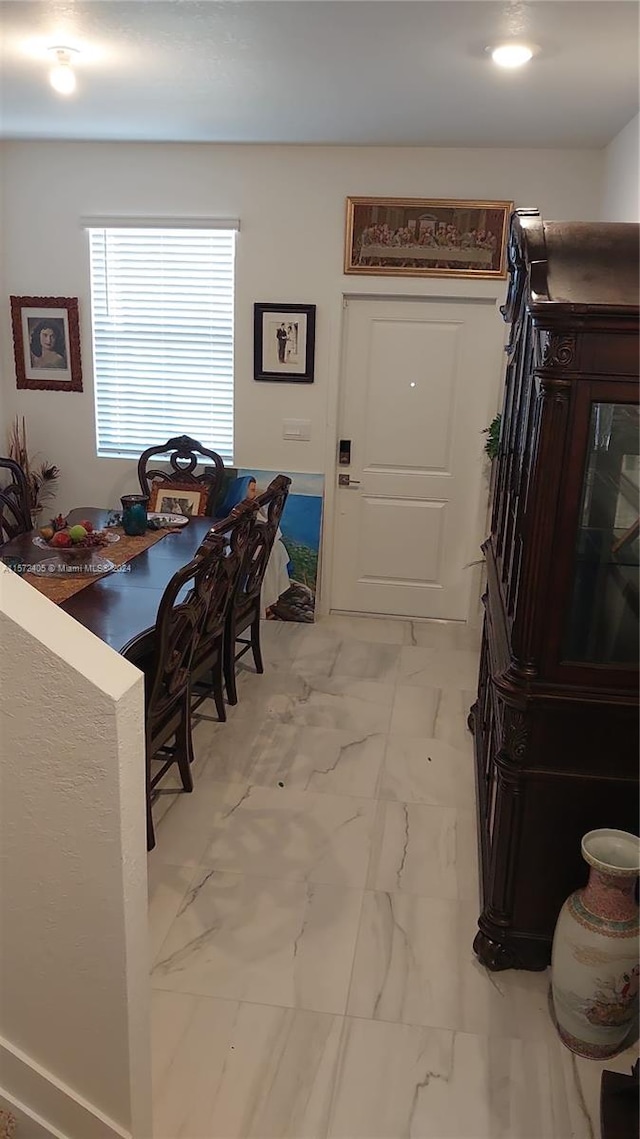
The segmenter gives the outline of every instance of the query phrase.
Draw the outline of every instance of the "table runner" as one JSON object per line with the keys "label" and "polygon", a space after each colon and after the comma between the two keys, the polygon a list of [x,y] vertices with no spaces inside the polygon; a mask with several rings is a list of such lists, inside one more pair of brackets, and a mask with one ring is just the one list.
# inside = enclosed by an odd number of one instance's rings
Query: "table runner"
{"label": "table runner", "polygon": [[[76,575],[71,571],[67,577],[27,573],[23,575],[26,581],[56,604],[60,604],[90,585],[113,572],[108,570],[106,574]],[[135,537],[126,535],[120,527],[113,527],[114,531],[120,535],[120,541],[107,546],[94,549],[90,552],[95,559],[105,558],[111,561],[117,567],[124,564],[166,536],[171,531],[147,531],[145,535]]]}

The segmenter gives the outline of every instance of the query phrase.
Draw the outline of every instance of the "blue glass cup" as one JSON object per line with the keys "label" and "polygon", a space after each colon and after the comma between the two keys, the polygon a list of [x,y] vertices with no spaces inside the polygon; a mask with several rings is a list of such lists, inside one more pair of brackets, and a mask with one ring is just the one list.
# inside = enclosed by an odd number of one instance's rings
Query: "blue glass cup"
{"label": "blue glass cup", "polygon": [[132,536],[145,535],[147,528],[147,507],[148,497],[141,495],[128,495],[121,497],[122,511],[122,524],[125,534]]}

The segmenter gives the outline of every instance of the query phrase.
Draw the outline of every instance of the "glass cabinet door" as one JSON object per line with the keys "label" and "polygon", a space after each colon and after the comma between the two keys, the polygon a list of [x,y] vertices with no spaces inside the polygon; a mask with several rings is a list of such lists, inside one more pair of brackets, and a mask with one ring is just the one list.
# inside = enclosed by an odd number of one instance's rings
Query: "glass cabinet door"
{"label": "glass cabinet door", "polygon": [[574,578],[564,642],[564,659],[578,662],[610,664],[638,663],[639,612],[638,573],[640,548],[639,533],[639,418],[637,405],[598,402],[592,405],[576,546]]}

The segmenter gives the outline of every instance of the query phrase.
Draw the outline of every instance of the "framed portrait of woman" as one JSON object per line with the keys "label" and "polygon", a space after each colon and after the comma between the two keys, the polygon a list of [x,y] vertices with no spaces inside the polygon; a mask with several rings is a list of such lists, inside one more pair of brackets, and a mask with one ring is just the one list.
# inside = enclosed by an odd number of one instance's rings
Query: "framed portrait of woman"
{"label": "framed portrait of woman", "polygon": [[46,390],[82,391],[82,377],[79,330],[78,298],[50,297],[26,297],[10,296],[17,387]]}

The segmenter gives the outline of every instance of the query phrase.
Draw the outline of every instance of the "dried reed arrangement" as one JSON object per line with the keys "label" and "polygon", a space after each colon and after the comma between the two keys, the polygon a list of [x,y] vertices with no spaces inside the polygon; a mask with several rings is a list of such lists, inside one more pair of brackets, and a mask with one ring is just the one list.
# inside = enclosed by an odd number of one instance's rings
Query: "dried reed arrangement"
{"label": "dried reed arrangement", "polygon": [[55,495],[54,484],[60,476],[60,471],[57,466],[46,461],[35,462],[38,456],[29,457],[26,435],[26,426],[24,416],[21,421],[16,417],[9,431],[9,457],[15,461],[22,469],[26,477],[29,490],[29,506],[32,511],[39,509],[52,499]]}

